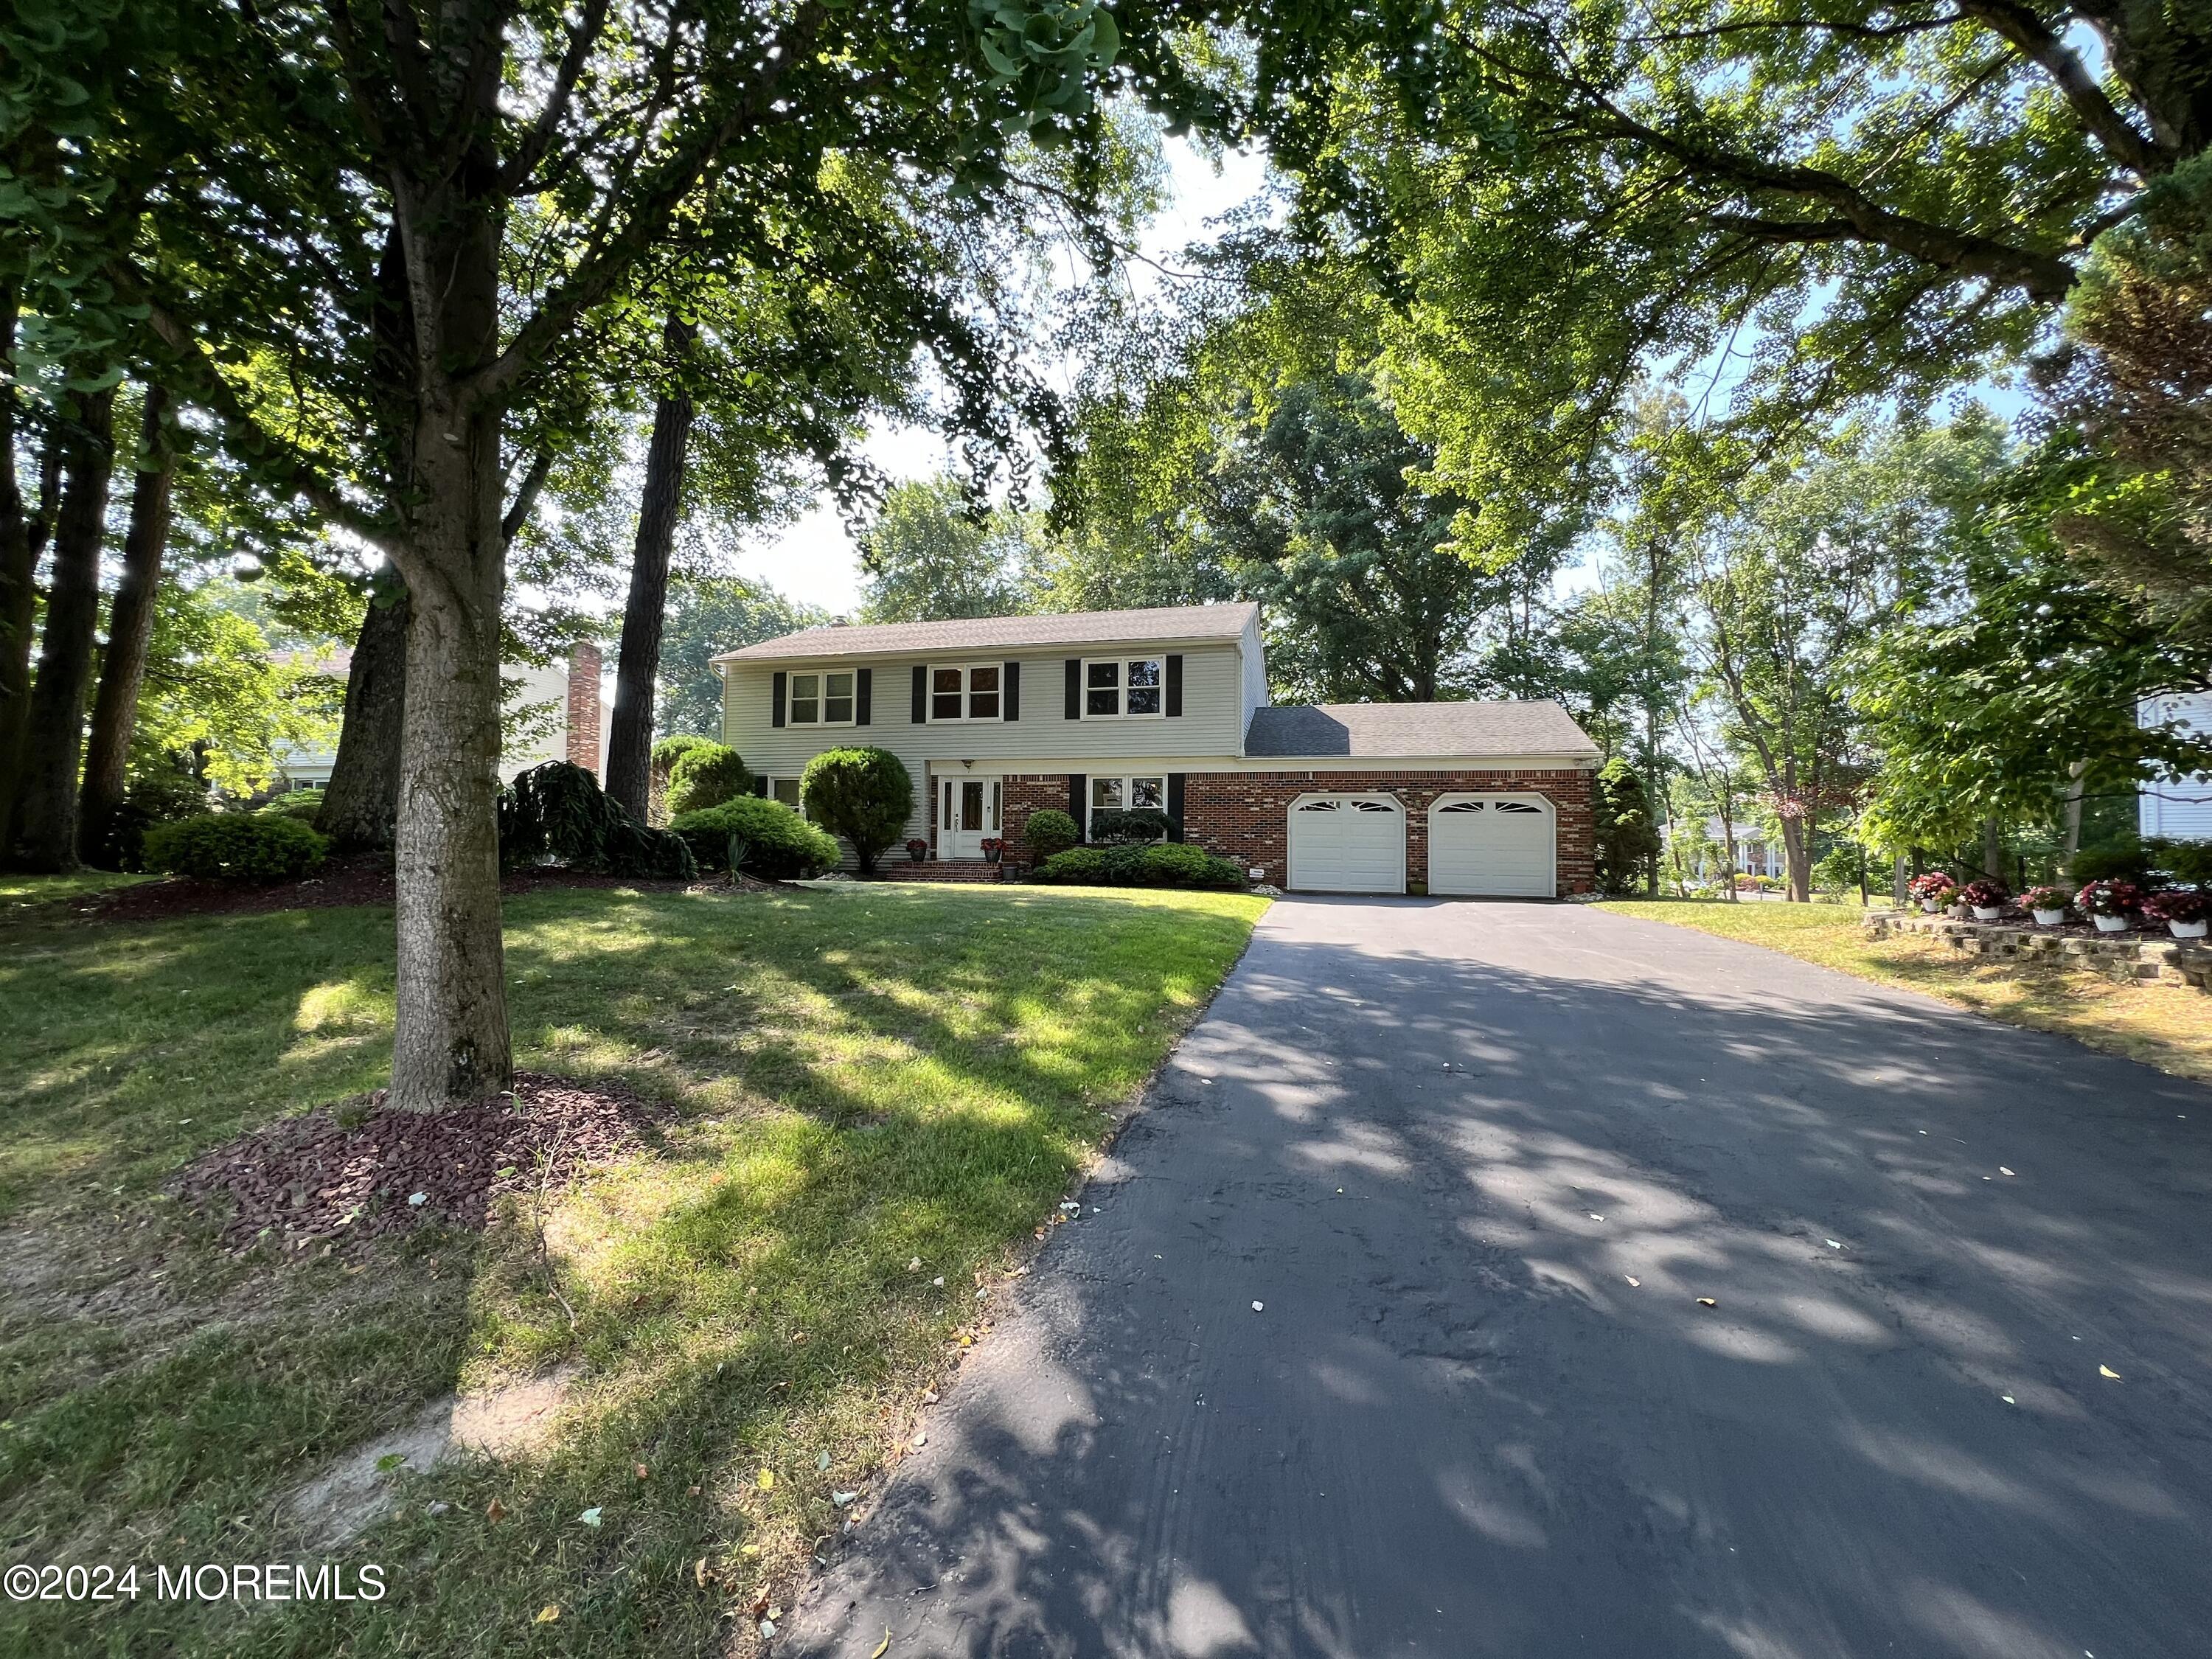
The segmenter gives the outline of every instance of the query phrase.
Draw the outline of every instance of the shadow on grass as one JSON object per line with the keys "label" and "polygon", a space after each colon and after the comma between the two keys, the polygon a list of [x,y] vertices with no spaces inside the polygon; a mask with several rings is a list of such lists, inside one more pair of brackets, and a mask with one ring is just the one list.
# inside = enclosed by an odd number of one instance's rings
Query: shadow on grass
{"label": "shadow on grass", "polygon": [[[903,1383],[933,1368],[977,1310],[972,1275],[1047,1212],[1104,1126],[1103,1109],[1132,1094],[1243,945],[1252,903],[897,890],[748,897],[555,894],[511,902],[507,951],[519,1056],[544,1070],[615,1074],[679,1106],[663,1146],[564,1200],[547,1220],[547,1260],[579,1322],[571,1334],[521,1215],[486,1237],[432,1234],[350,1261],[210,1266],[187,1249],[165,1269],[192,1279],[189,1312],[149,1291],[128,1311],[92,1298],[15,1297],[3,1329],[12,1431],[0,1443],[0,1525],[19,1555],[69,1534],[135,1546],[147,1562],[283,1550],[281,1495],[327,1460],[475,1376],[575,1352],[587,1363],[566,1434],[537,1461],[404,1479],[404,1502],[346,1557],[388,1564],[394,1593],[376,1608],[121,1609],[98,1619],[41,1618],[34,1651],[64,1653],[159,1639],[178,1652],[695,1651],[724,1631],[730,1588],[700,1589],[698,1560],[757,1576],[744,1541],[781,1565],[838,1523],[830,1491],[863,1480],[890,1438]],[[78,1222],[229,1132],[373,1081],[388,1043],[388,912],[325,910],[40,937],[9,971],[40,999],[27,1090],[11,1107],[17,1194],[65,1179]],[[133,1342],[138,1316],[168,1322],[156,1340]],[[204,1083],[212,1054],[242,1085]]]}

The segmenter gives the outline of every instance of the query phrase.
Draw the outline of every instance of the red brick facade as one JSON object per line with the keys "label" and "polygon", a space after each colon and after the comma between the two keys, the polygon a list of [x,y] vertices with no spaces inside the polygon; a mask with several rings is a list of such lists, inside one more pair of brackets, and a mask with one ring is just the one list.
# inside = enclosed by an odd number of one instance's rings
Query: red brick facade
{"label": "red brick facade", "polygon": [[[1426,890],[1428,810],[1439,794],[1473,792],[1540,793],[1553,805],[1557,830],[1557,874],[1561,895],[1590,892],[1595,885],[1591,773],[1577,769],[1447,771],[1299,771],[1190,772],[1185,775],[1183,839],[1232,860],[1242,868],[1263,868],[1267,882],[1286,886],[1288,817],[1291,804],[1301,795],[1316,793],[1388,793],[1403,805],[1407,823],[1407,872],[1409,890]],[[1005,833],[1012,848],[1021,849],[1028,816],[1043,808],[1067,811],[1068,788],[1066,774],[1009,776],[1004,799]]]}
{"label": "red brick facade", "polygon": [[602,653],[598,645],[584,641],[574,646],[568,667],[566,720],[566,758],[569,763],[599,775],[600,750]]}

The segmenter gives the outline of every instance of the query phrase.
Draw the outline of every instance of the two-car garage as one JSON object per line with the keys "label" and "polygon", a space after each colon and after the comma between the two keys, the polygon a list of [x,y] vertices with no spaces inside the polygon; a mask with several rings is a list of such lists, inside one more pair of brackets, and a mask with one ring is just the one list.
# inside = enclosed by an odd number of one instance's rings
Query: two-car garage
{"label": "two-car garage", "polygon": [[[1465,793],[1437,795],[1426,809],[1427,890],[1431,895],[1549,898],[1556,894],[1556,813],[1551,802],[1538,793]],[[1291,803],[1288,817],[1288,876],[1292,890],[1355,893],[1399,893],[1407,890],[1408,817],[1406,807],[1394,794],[1380,792],[1305,794]]]}

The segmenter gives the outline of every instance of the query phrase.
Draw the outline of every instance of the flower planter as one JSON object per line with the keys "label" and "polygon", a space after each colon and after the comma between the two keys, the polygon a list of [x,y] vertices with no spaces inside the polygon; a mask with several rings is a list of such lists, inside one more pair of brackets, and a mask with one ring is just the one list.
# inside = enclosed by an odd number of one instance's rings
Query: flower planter
{"label": "flower planter", "polygon": [[1922,899],[1919,905],[1924,914],[1936,914],[1941,907],[1939,902],[1934,899]]}
{"label": "flower planter", "polygon": [[2115,933],[2127,931],[2130,924],[2130,918],[2124,915],[2114,916],[2100,914],[2092,917],[2099,933]]}
{"label": "flower planter", "polygon": [[2172,937],[2179,939],[2191,939],[2205,938],[2212,924],[2203,918],[2191,921],[2172,921],[2167,923]]}
{"label": "flower planter", "polygon": [[2039,909],[2033,911],[2033,921],[2039,925],[2047,927],[2057,927],[2063,924],[2066,913],[2063,908],[2050,909]]}
{"label": "flower planter", "polygon": [[1973,917],[1978,921],[1992,921],[1999,919],[2002,913],[2002,906],[1972,906],[1972,909]]}

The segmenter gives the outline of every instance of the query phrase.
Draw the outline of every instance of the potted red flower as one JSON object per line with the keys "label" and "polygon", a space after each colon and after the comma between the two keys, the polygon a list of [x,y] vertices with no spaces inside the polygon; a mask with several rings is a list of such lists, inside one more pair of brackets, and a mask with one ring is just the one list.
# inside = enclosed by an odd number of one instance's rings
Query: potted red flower
{"label": "potted red flower", "polygon": [[1983,877],[1966,884],[1960,895],[1972,910],[1976,920],[1994,921],[1999,918],[2009,896],[2008,890],[2002,882]]}
{"label": "potted red flower", "polygon": [[1911,896],[1917,901],[1923,913],[1935,914],[1948,907],[1957,890],[1956,884],[1946,872],[1929,872],[1914,878],[1907,889]]}
{"label": "potted red flower", "polygon": [[981,841],[981,847],[987,862],[998,864],[1002,857],[1006,844],[1004,839],[998,837],[987,837]]}
{"label": "potted red flower", "polygon": [[2142,914],[2150,920],[2165,921],[2175,939],[2202,939],[2207,936],[2209,926],[2212,926],[2212,901],[2202,890],[2191,887],[2179,887],[2152,892],[2142,901]]}
{"label": "potted red flower", "polygon": [[2129,930],[2136,915],[2142,910],[2145,895],[2136,883],[2116,878],[2094,881],[2082,887],[2075,896],[2075,905],[2092,918],[2100,933],[2117,933]]}
{"label": "potted red flower", "polygon": [[2057,927],[2064,922],[2069,896],[2063,889],[2049,885],[2038,885],[2030,889],[2021,896],[2021,904],[2030,910],[2036,924],[2047,927]]}
{"label": "potted red flower", "polygon": [[926,860],[929,845],[926,840],[917,837],[909,839],[904,843],[911,861],[917,863]]}

